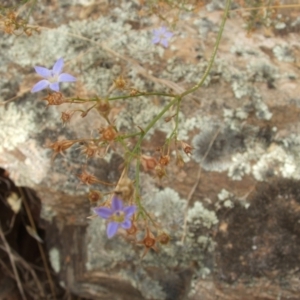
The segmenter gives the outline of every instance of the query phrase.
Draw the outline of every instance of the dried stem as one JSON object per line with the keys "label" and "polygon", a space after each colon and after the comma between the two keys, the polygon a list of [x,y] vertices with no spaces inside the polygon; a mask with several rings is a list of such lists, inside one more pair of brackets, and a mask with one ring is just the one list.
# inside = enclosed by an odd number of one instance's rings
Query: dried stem
{"label": "dried stem", "polygon": [[[56,299],[55,286],[53,281],[52,278],[45,253],[43,248],[41,244],[37,241],[38,246],[42,259],[45,270],[49,283],[51,291],[52,294],[54,299]],[[28,218],[31,226],[36,233],[37,231],[36,226],[34,221],[28,204],[25,196],[21,187],[19,190]],[[30,193],[27,193],[29,197],[31,197]]]}
{"label": "dried stem", "polygon": [[12,266],[13,271],[17,284],[18,288],[22,298],[22,300],[26,300],[27,299],[24,293],[24,291],[21,282],[16,266],[13,254],[12,253],[9,245],[2,230],[2,227],[0,223],[0,237],[3,242],[5,249],[9,257],[10,262]]}
{"label": "dried stem", "polygon": [[181,242],[184,243],[187,231],[187,217],[190,201],[196,189],[196,188],[199,184],[199,183],[201,176],[202,169],[201,167],[201,163],[207,156],[213,144],[220,132],[221,128],[219,128],[213,137],[206,152],[201,160],[198,172],[196,181],[189,193],[187,199],[186,207],[185,209],[184,220],[183,233],[181,238]]}

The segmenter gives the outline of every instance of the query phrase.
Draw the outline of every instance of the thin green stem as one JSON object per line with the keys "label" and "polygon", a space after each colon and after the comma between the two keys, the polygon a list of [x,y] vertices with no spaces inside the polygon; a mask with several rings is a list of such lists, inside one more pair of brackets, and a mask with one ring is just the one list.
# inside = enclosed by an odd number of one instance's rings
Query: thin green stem
{"label": "thin green stem", "polygon": [[[140,179],[139,181],[140,177],[139,175],[140,171],[140,159],[136,159],[136,174],[135,179],[136,193],[138,193],[136,198],[138,203],[139,207],[141,206],[139,193],[138,192],[140,189]],[[137,148],[138,152],[140,152],[140,148]]]}
{"label": "thin green stem", "polygon": [[225,25],[228,15],[231,3],[231,0],[227,0],[226,5],[219,30],[214,48],[208,65],[201,79],[198,84],[195,85],[195,86],[188,90],[182,93],[180,96],[182,98],[187,95],[194,92],[195,91],[200,87],[201,87],[208,75],[213,65],[216,55],[221,39]]}
{"label": "thin green stem", "polygon": [[[122,100],[126,99],[135,98],[142,96],[159,96],[170,97],[174,98],[177,96],[172,94],[168,94],[157,92],[148,92],[146,93],[142,93],[135,95],[127,95],[119,96],[108,98],[105,99],[108,101]],[[78,97],[74,97],[70,98],[73,103],[82,103],[95,101],[99,101],[101,98],[96,97],[87,99]],[[78,102],[73,102],[75,101],[80,101]],[[68,100],[70,99],[65,99]]]}
{"label": "thin green stem", "polygon": [[176,101],[180,101],[180,97],[178,96],[172,100],[169,104],[165,106],[163,110],[154,118],[152,120],[143,131],[132,152],[132,153],[136,153],[137,149],[139,149],[142,141],[144,137],[148,132],[155,124],[166,112],[170,107],[176,103]]}
{"label": "thin green stem", "polygon": [[170,136],[167,140],[168,146],[175,135],[175,139],[177,139],[177,135],[179,122],[179,115],[181,99],[179,100],[178,100],[176,108],[175,121],[175,126]]}
{"label": "thin green stem", "polygon": [[36,5],[37,0],[33,0],[33,3],[32,3],[26,18],[26,21],[28,21],[30,16],[31,15],[35,5]]}

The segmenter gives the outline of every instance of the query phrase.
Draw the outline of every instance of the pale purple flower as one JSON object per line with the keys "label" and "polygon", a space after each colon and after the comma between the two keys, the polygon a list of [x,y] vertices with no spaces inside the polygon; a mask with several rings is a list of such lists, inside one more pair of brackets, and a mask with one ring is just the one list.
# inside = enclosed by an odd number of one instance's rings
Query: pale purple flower
{"label": "pale purple flower", "polygon": [[135,205],[124,207],[123,204],[122,200],[121,200],[116,196],[114,196],[111,203],[111,208],[105,207],[100,207],[94,208],[94,212],[99,216],[110,221],[108,222],[107,227],[107,234],[108,238],[112,238],[117,232],[119,227],[122,227],[123,229],[127,229],[131,228],[132,222],[130,218],[132,217],[136,210],[136,206]]}
{"label": "pale purple flower", "polygon": [[153,37],[152,42],[153,44],[157,44],[159,43],[165,47],[166,49],[168,46],[168,41],[173,35],[173,33],[167,30],[168,29],[164,26],[161,27],[153,30]]}
{"label": "pale purple flower", "polygon": [[35,84],[31,91],[33,93],[40,91],[48,87],[52,90],[56,92],[60,91],[59,90],[59,83],[62,82],[72,82],[76,81],[76,78],[71,75],[67,73],[61,73],[64,65],[64,61],[63,58],[59,58],[55,63],[52,69],[50,70],[44,67],[39,66],[35,66],[35,71],[45,79],[41,80]]}

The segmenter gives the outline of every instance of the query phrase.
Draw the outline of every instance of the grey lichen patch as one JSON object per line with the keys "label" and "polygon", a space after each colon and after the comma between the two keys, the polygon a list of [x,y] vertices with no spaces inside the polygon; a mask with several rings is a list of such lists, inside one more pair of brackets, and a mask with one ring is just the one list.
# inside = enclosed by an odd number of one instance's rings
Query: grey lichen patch
{"label": "grey lichen patch", "polygon": [[215,203],[215,206],[218,211],[221,207],[228,208],[233,208],[234,206],[234,199],[235,199],[234,195],[225,189],[222,189],[218,195],[218,197],[219,201]]}
{"label": "grey lichen patch", "polygon": [[295,60],[294,56],[290,48],[286,45],[277,45],[273,48],[273,52],[275,56],[279,61],[290,62],[294,62]]}
{"label": "grey lichen patch", "polygon": [[88,241],[87,252],[88,258],[86,264],[87,270],[94,270],[101,269],[101,271],[108,271],[112,272],[118,265],[122,264],[122,269],[117,273],[127,281],[131,283],[134,287],[138,288],[145,298],[146,299],[159,299],[164,300],[166,296],[161,287],[158,281],[153,280],[142,267],[139,255],[130,243],[120,236],[113,238],[115,239],[108,240],[106,234],[105,221],[98,218],[92,221],[88,229],[87,236]]}
{"label": "grey lichen patch", "polygon": [[[142,97],[137,98],[139,99],[134,99],[128,102],[127,101],[126,109],[121,110],[115,123],[119,130],[125,130],[123,129],[131,130],[138,126],[144,128],[161,112],[162,108],[169,100],[165,99],[160,99],[160,104],[158,105],[154,104],[152,100],[148,98]],[[179,116],[178,134],[177,136],[179,140],[188,140],[188,133],[195,128],[199,128],[204,123],[204,119],[199,115],[191,116],[188,118],[182,113],[180,111]],[[145,138],[150,139],[155,130],[159,129],[159,130],[168,134],[173,130],[175,126],[173,122],[165,122],[164,117],[162,117],[148,132]],[[165,116],[169,116],[166,113]]]}
{"label": "grey lichen patch", "polygon": [[215,247],[215,242],[208,236],[202,236],[204,235],[200,236],[196,239],[196,243],[199,244],[199,245],[201,249],[206,249],[204,250],[212,253]]}
{"label": "grey lichen patch", "polygon": [[236,98],[238,99],[242,99],[241,98],[249,95],[251,90],[250,86],[249,85],[246,80],[246,77],[245,79],[239,78],[234,78],[234,79],[232,82],[232,89]]}
{"label": "grey lichen patch", "polygon": [[[69,59],[74,53],[71,46],[69,48],[68,39],[69,28],[65,25],[61,25],[58,29],[54,29],[42,31],[40,35],[33,35],[30,39],[23,35],[15,38],[19,41],[14,43],[10,50],[7,54],[10,60],[17,62],[20,66],[25,67],[29,66],[33,68],[34,65],[40,65],[42,64],[46,67],[51,67],[55,61],[65,53],[69,53],[68,54]],[[55,45],[55,47],[51,47],[52,51],[49,51],[49,45]]]}
{"label": "grey lichen patch", "polygon": [[56,212],[53,209],[53,208],[45,204],[42,205],[42,206],[40,215],[41,219],[48,221],[50,223],[52,222],[53,218],[54,217],[56,216]]}
{"label": "grey lichen patch", "polygon": [[[130,2],[126,2],[113,9],[111,14],[119,16],[113,20],[111,16],[102,16],[95,20],[85,20],[75,21],[62,25],[55,29],[44,30],[40,35],[34,35],[29,39],[23,36],[19,37],[18,42],[14,43],[7,55],[10,61],[14,61],[23,67],[38,65],[42,65],[50,68],[59,57],[64,57],[68,63],[81,51],[86,51],[85,55],[79,56],[81,71],[84,70],[81,80],[85,82],[89,91],[96,92],[102,94],[106,92],[108,87],[112,84],[112,79],[121,72],[120,68],[114,69],[113,65],[117,64],[115,60],[108,63],[111,59],[122,61],[118,55],[125,55],[129,57],[133,57],[140,62],[144,62],[149,63],[155,61],[155,55],[163,51],[162,47],[157,47],[151,43],[151,39],[152,31],[147,29],[141,30],[138,34],[127,21],[135,19],[146,26],[145,20],[139,18],[137,8]],[[116,51],[117,56],[109,51],[101,51],[101,44],[108,48]],[[98,44],[97,50],[93,51],[94,43],[95,38]],[[49,45],[55,45],[51,51],[49,51]],[[75,68],[75,59],[71,63]],[[137,78],[132,78],[133,82]],[[85,67],[88,63],[89,68]]]}
{"label": "grey lichen patch", "polygon": [[256,111],[256,116],[258,119],[269,120],[272,118],[272,114],[269,109],[267,105],[264,103],[262,98],[260,94],[257,89],[253,89],[253,91],[251,95],[251,99],[254,107]]}
{"label": "grey lichen patch", "polygon": [[150,278],[148,274],[143,268],[139,268],[133,275],[131,271],[129,273],[127,270],[123,269],[120,271],[120,275],[124,278],[126,278],[131,283],[133,287],[137,288],[145,298],[146,299],[150,299],[165,300],[166,298],[166,294],[167,293],[163,292],[162,286],[159,283],[159,282]]}
{"label": "grey lichen patch", "polygon": [[192,144],[194,148],[193,155],[194,160],[198,162],[205,170],[218,171],[223,171],[229,168],[231,164],[231,156],[237,152],[243,150],[245,147],[244,142],[245,136],[240,131],[234,130],[227,126],[222,128],[222,125],[214,124],[210,124],[210,126],[208,125],[199,134],[194,137]]}
{"label": "grey lichen patch", "polygon": [[145,195],[144,202],[145,206],[149,211],[153,211],[156,218],[162,223],[162,227],[169,231],[176,231],[176,238],[179,238],[182,231],[183,220],[183,216],[181,212],[184,210],[186,204],[185,200],[181,199],[176,191],[168,187],[161,191],[156,190],[156,191],[148,195]]}
{"label": "grey lichen patch", "polygon": [[266,60],[265,60],[259,59],[261,60],[255,60],[250,62],[247,67],[249,73],[249,77],[252,78],[252,81],[259,82],[267,82],[269,88],[274,88],[273,84],[276,80],[280,78],[280,75],[277,67],[272,64]]}
{"label": "grey lichen patch", "polygon": [[[288,136],[286,130],[278,132],[278,129],[269,125],[260,127],[247,124],[247,118],[243,124],[241,119],[237,118],[236,110],[226,109],[224,112],[225,121],[236,129],[243,128],[242,131],[245,136],[245,147],[243,151],[232,155],[231,159],[231,163],[228,169],[228,176],[234,180],[242,180],[245,175],[253,175],[256,180],[261,181],[267,180],[276,176],[287,178],[299,179],[300,173],[299,163],[300,159],[299,153],[300,147],[300,141],[297,134],[291,133]],[[252,96],[253,103],[241,108],[246,112],[255,110],[257,119],[271,120],[272,114],[255,89]],[[294,123],[291,127],[292,132],[298,132],[298,126]],[[279,137],[283,134],[284,137]]]}
{"label": "grey lichen patch", "polygon": [[[105,221],[99,218],[93,219],[90,224],[87,231],[87,261],[86,266],[87,270],[95,270],[99,269],[111,272],[116,272],[135,287],[139,289],[146,299],[168,299],[171,290],[166,289],[164,281],[158,274],[154,275],[148,272],[148,268],[160,270],[162,262],[165,268],[164,272],[167,274],[172,274],[174,268],[189,268],[191,261],[197,261],[201,269],[205,267],[205,256],[213,251],[214,243],[210,236],[205,234],[218,222],[214,212],[206,209],[200,202],[188,211],[188,229],[186,243],[182,244],[181,239],[183,232],[184,217],[183,214],[186,204],[186,200],[182,199],[177,192],[169,188],[161,191],[154,187],[150,183],[151,187],[151,193],[145,185],[144,192],[149,191],[142,198],[143,204],[147,210],[156,221],[160,229],[168,233],[171,238],[170,243],[164,246],[159,246],[159,253],[150,250],[145,257],[141,261],[140,257],[144,249],[128,242],[125,232],[121,230],[117,236],[112,239],[108,239],[106,235],[106,226]],[[142,227],[137,236],[137,240],[143,239],[145,233]],[[149,175],[145,174],[141,179],[146,180]],[[195,232],[195,228],[201,228],[201,232]],[[122,266],[122,271],[116,271],[121,264]],[[151,228],[155,235],[157,233],[155,228]]]}
{"label": "grey lichen patch", "polygon": [[205,227],[209,229],[218,223],[218,219],[214,211],[209,210],[205,208],[201,202],[196,202],[192,208],[188,210],[187,219],[188,223],[192,224],[194,226],[200,225]]}
{"label": "grey lichen patch", "polygon": [[46,151],[43,147],[42,150],[39,142],[33,139],[37,132],[41,131],[40,124],[35,120],[39,112],[33,109],[34,104],[32,102],[23,100],[22,106],[14,103],[7,104],[8,107],[0,106],[0,138],[1,142],[0,149],[0,153],[5,153],[1,162],[2,166],[9,170],[11,176],[18,185],[29,186],[33,186],[42,181],[50,167],[49,161],[47,159]]}
{"label": "grey lichen patch", "polygon": [[202,38],[206,38],[208,33],[212,31],[217,31],[218,28],[216,24],[215,24],[210,20],[207,18],[203,16],[202,17],[200,12],[200,18],[198,18],[192,23],[196,26],[199,33]]}
{"label": "grey lichen patch", "polygon": [[[204,72],[207,66],[207,62],[201,62],[198,64],[189,64],[185,63],[183,64],[180,60],[173,57],[166,62],[168,63],[165,69],[161,73],[164,78],[169,79],[175,82],[181,81],[185,80],[183,81],[191,83],[196,83]],[[208,76],[204,83],[205,87],[209,84],[210,80],[210,76]]]}
{"label": "grey lichen patch", "polygon": [[297,165],[293,156],[285,151],[283,148],[278,145],[273,145],[267,153],[262,154],[259,160],[253,165],[252,169],[252,173],[256,180],[262,181],[271,176],[282,176],[286,178],[300,178],[300,170],[296,167]]}
{"label": "grey lichen patch", "polygon": [[54,247],[49,250],[49,254],[50,262],[52,267],[56,273],[59,273],[61,268],[60,253],[58,249]]}
{"label": "grey lichen patch", "polygon": [[238,153],[232,156],[232,163],[229,167],[228,172],[228,176],[232,178],[234,180],[242,180],[243,177],[251,172],[251,166],[249,158],[249,154],[246,152],[244,153]]}
{"label": "grey lichen patch", "polygon": [[35,129],[35,125],[33,121],[34,117],[34,112],[31,110],[25,110],[25,107],[16,106],[13,102],[6,107],[0,106],[0,129],[1,127],[0,136],[1,143],[0,146],[0,153],[5,150],[13,150],[19,145],[27,140],[29,136]]}
{"label": "grey lichen patch", "polygon": [[211,1],[206,5],[206,9],[210,12],[217,10],[223,10],[224,8],[224,2],[222,1],[217,0],[213,0]]}
{"label": "grey lichen patch", "polygon": [[259,56],[259,51],[255,49],[252,48],[254,47],[250,47],[247,45],[234,45],[230,47],[230,52],[236,55],[237,56],[246,56],[248,58],[255,56]]}
{"label": "grey lichen patch", "polygon": [[99,218],[95,218],[89,225],[87,234],[88,242],[87,250],[88,258],[86,266],[87,270],[95,269],[108,270],[113,267],[117,264],[123,262],[130,261],[134,261],[136,255],[131,245],[127,242],[121,238],[115,238],[110,240],[107,238],[105,221]]}
{"label": "grey lichen patch", "polygon": [[[154,105],[152,101],[143,97],[139,97],[138,99],[135,99],[127,103],[127,107],[120,112],[117,120],[116,121],[116,126],[120,129],[125,129],[134,128],[139,125],[141,128],[145,128],[150,121],[161,111],[161,107]],[[154,132],[155,128],[149,130],[150,136]],[[158,122],[157,126],[163,122],[162,120]],[[161,104],[163,105],[166,102],[163,100]]]}

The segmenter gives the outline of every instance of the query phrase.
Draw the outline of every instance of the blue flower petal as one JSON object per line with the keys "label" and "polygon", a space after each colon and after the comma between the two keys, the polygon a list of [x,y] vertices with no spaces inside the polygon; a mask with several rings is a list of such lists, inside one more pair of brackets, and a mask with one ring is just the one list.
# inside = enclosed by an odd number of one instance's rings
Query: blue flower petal
{"label": "blue flower petal", "polygon": [[107,234],[108,238],[112,238],[117,232],[119,225],[119,223],[115,222],[109,222],[107,226]]}
{"label": "blue flower petal", "polygon": [[57,92],[59,92],[59,83],[57,82],[53,82],[55,83],[50,83],[49,88],[54,91]]}
{"label": "blue flower petal", "polygon": [[165,32],[164,35],[164,37],[168,39],[172,37],[173,35],[173,33],[171,32]]}
{"label": "blue flower petal", "polygon": [[136,211],[136,207],[134,204],[133,206],[129,206],[124,208],[123,210],[125,214],[126,218],[130,218],[135,212]]}
{"label": "blue flower petal", "polygon": [[44,79],[45,80],[42,80],[36,83],[31,90],[32,93],[34,93],[42,90],[48,87],[50,83],[49,81]]}
{"label": "blue flower petal", "polygon": [[123,204],[122,199],[121,201],[118,197],[117,199],[117,196],[114,196],[112,200],[111,206],[113,211],[115,212],[118,211],[123,210]]}
{"label": "blue flower petal", "polygon": [[52,73],[51,75],[51,70],[48,69],[43,67],[37,66],[34,67],[34,68],[37,74],[38,74],[43,77],[47,79],[47,78],[51,77]]}
{"label": "blue flower petal", "polygon": [[61,58],[57,60],[54,65],[52,70],[54,74],[55,75],[56,75],[60,74],[62,70],[64,65],[64,61],[63,58]]}
{"label": "blue flower petal", "polygon": [[160,32],[160,34],[165,34],[167,32],[167,28],[165,26],[161,26],[163,27],[159,28]]}
{"label": "blue flower petal", "polygon": [[122,222],[121,226],[123,227],[121,228],[128,229],[131,227],[131,220],[127,220],[129,219],[125,220],[126,221]]}
{"label": "blue flower petal", "polygon": [[164,38],[159,42],[166,48],[168,47],[168,40]]}
{"label": "blue flower petal", "polygon": [[113,212],[110,208],[104,207],[98,207],[93,209],[96,214],[102,218],[107,219],[111,217],[113,213]]}
{"label": "blue flower petal", "polygon": [[152,43],[155,44],[159,43],[160,39],[160,37],[159,36],[155,36],[154,38],[153,36]]}
{"label": "blue flower petal", "polygon": [[58,78],[58,82],[72,82],[76,81],[76,78],[73,76],[67,73],[63,73],[59,75]]}

